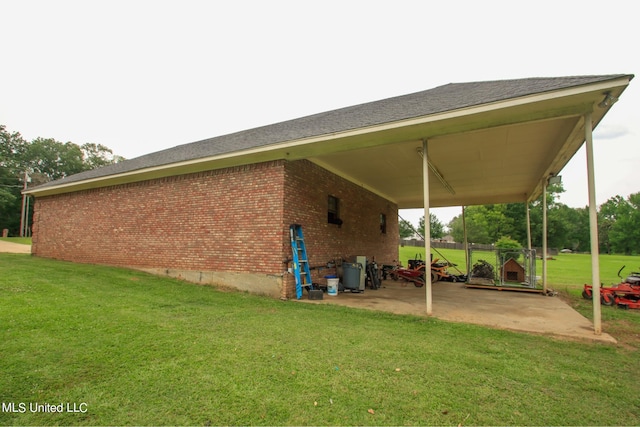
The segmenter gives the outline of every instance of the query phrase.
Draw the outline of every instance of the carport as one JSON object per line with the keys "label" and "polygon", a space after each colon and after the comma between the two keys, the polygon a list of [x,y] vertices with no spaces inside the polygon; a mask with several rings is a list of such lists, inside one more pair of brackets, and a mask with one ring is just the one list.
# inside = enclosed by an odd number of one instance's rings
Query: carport
{"label": "carport", "polygon": [[[595,296],[599,295],[598,245],[592,132],[629,84],[634,75],[609,75],[550,78],[534,78],[502,81],[449,84],[427,91],[330,112],[325,114],[342,114],[341,121],[358,120],[359,127],[288,143],[286,157],[291,158],[305,158],[396,203],[400,209],[424,207],[426,219],[431,207],[460,206],[496,203],[531,202],[545,192],[550,179],[557,176],[582,145],[586,145],[590,217],[592,265],[592,280]],[[424,311],[428,315],[438,312],[433,307],[433,286],[427,274]],[[601,335],[600,300],[594,297],[594,332]],[[428,226],[425,238],[426,254],[431,252]],[[546,256],[542,279],[546,287]],[[314,120],[323,118],[311,116]]]}

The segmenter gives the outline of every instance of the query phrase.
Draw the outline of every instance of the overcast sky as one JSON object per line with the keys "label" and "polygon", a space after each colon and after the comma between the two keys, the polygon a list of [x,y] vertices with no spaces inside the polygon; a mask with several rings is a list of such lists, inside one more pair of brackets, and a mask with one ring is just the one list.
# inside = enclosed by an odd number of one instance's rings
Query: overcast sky
{"label": "overcast sky", "polygon": [[[638,21],[634,1],[427,1],[301,1],[158,1],[60,1],[0,0],[0,53],[0,123],[28,140],[45,136],[64,142],[103,144],[124,157],[131,158],[173,146],[329,110],[429,89],[448,83],[521,78],[603,74],[635,74],[640,70]],[[619,194],[625,197],[640,190],[640,81],[634,80],[594,133],[597,203]],[[586,162],[583,148],[561,173],[566,191],[559,201],[575,208],[587,205]],[[444,223],[460,212],[460,208],[434,210]],[[400,213],[415,224],[422,211]]]}

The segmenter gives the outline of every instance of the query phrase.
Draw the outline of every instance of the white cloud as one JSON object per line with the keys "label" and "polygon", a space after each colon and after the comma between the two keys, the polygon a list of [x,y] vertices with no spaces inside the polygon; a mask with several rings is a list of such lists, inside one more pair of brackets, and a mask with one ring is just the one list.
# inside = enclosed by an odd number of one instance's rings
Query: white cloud
{"label": "white cloud", "polygon": [[629,135],[630,131],[627,126],[620,124],[603,124],[597,127],[594,131],[594,138],[602,139],[604,140],[620,138]]}

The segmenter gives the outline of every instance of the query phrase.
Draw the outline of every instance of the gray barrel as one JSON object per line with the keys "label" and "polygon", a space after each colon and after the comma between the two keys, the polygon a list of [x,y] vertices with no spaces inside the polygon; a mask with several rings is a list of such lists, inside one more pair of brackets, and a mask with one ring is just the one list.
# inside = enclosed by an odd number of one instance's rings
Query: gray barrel
{"label": "gray barrel", "polygon": [[343,285],[345,289],[359,289],[360,283],[360,277],[362,266],[358,263],[342,263],[343,271]]}

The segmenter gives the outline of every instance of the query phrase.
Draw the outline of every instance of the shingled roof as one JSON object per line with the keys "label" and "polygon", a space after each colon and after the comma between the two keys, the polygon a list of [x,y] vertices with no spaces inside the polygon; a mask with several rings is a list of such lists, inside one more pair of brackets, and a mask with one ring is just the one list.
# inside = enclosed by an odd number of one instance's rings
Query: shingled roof
{"label": "shingled roof", "polygon": [[627,75],[613,75],[534,78],[480,82],[452,83],[423,91],[339,109],[198,141],[151,153],[115,164],[70,176],[35,187],[31,190],[43,189],[51,186],[64,185],[99,178],[142,170],[149,168],[233,153],[241,154],[245,150],[261,147],[266,149],[270,145],[312,137],[319,137],[362,128],[379,125],[482,105],[616,79]]}

